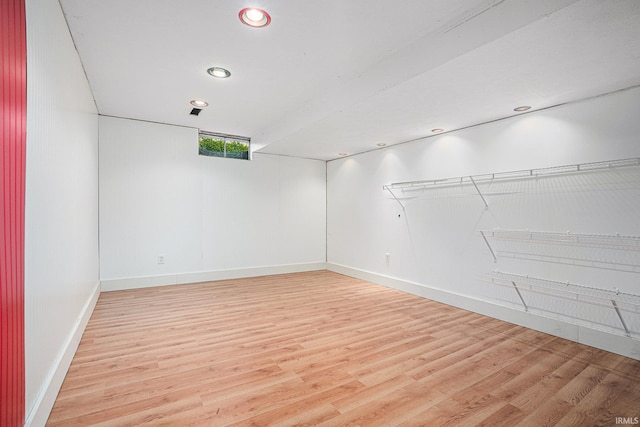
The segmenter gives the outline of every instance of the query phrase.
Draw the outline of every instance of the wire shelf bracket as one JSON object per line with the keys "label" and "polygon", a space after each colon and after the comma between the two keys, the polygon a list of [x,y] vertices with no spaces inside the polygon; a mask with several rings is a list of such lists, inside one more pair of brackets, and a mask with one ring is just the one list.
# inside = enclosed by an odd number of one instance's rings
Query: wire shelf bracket
{"label": "wire shelf bracket", "polygon": [[525,311],[528,311],[528,307],[524,300],[524,299],[515,281],[510,282],[513,284],[514,288],[520,299],[524,307]]}
{"label": "wire shelf bracket", "polygon": [[403,211],[404,213],[405,211],[405,207],[403,203],[396,196],[393,191],[391,186],[385,185],[383,186],[383,190],[384,190],[388,191],[391,195],[401,207]]}
{"label": "wire shelf bracket", "polygon": [[612,299],[611,302],[625,331],[626,336],[630,338],[630,332],[622,316],[617,304],[615,300]]}
{"label": "wire shelf bracket", "polygon": [[482,201],[485,206],[485,210],[486,209],[490,208],[485,198],[475,181],[473,177],[474,176],[469,176],[469,178],[471,182],[475,188]]}
{"label": "wire shelf bracket", "polygon": [[497,258],[496,254],[490,244],[485,234],[485,231],[479,230],[481,231],[479,231],[482,237],[492,256],[495,264],[496,262],[497,264]]}

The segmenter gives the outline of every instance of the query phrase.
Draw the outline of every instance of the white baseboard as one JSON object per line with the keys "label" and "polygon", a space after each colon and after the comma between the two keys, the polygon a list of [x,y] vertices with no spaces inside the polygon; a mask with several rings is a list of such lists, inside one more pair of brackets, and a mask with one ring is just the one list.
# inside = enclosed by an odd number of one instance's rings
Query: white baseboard
{"label": "white baseboard", "polygon": [[58,394],[73,359],[85,329],[92,314],[100,294],[100,283],[98,282],[82,310],[57,359],[54,364],[54,368],[50,377],[46,379],[41,392],[27,416],[25,423],[25,427],[36,427],[45,426]]}
{"label": "white baseboard", "polygon": [[241,278],[280,274],[322,270],[326,269],[326,262],[315,262],[309,263],[281,265],[222,270],[153,276],[102,280],[101,287],[103,292],[160,286],[193,283]]}
{"label": "white baseboard", "polygon": [[518,310],[491,302],[474,298],[467,295],[458,294],[420,284],[333,263],[326,264],[328,270],[419,296],[449,305],[553,335],[638,360],[640,360],[640,341],[635,339],[598,330],[533,313]]}

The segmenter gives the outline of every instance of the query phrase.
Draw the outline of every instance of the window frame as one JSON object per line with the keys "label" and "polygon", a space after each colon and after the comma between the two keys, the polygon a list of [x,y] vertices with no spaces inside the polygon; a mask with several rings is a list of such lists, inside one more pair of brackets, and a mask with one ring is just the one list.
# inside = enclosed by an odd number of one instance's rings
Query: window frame
{"label": "window frame", "polygon": [[[237,135],[227,134],[202,130],[198,129],[198,149],[199,155],[207,157],[248,160],[252,160],[251,149],[251,138]],[[224,144],[223,147],[223,151],[215,151],[203,149],[200,145],[202,138],[210,138],[214,140],[222,140]],[[247,146],[246,156],[228,155],[231,153],[245,153],[244,151],[238,152],[233,151],[229,152],[227,150],[227,143],[239,143]],[[221,155],[214,154],[212,153],[218,153]]]}

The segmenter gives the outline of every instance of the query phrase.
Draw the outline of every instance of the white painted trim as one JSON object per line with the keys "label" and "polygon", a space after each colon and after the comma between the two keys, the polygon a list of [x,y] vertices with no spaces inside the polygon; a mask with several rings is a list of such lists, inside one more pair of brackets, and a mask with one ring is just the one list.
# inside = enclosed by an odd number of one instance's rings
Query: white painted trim
{"label": "white painted trim", "polygon": [[518,310],[491,302],[413,282],[403,280],[367,271],[328,262],[326,265],[328,270],[412,294],[518,325],[608,351],[638,360],[640,360],[640,341],[630,338],[546,317],[542,315]]}
{"label": "white painted trim", "polygon": [[326,269],[326,262],[314,262],[307,263],[257,267],[209,271],[152,276],[116,279],[110,279],[101,281],[102,292],[160,286],[193,283],[222,280],[280,274],[321,270]]}
{"label": "white painted trim", "polygon": [[100,283],[98,282],[82,310],[59,354],[48,377],[43,383],[43,388],[26,418],[25,427],[36,427],[45,426],[58,394],[72,361],[80,342],[86,327],[95,307],[101,291]]}

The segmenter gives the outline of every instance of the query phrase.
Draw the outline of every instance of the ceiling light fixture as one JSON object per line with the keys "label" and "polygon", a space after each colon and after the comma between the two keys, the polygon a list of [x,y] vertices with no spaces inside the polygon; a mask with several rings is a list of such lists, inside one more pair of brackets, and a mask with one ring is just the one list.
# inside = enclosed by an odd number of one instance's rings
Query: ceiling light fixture
{"label": "ceiling light fixture", "polygon": [[348,155],[347,153],[341,153],[343,152],[337,154],[341,157],[344,157]]}
{"label": "ceiling light fixture", "polygon": [[515,110],[513,111],[520,112],[526,111],[532,108],[529,106],[521,106],[513,109]]}
{"label": "ceiling light fixture", "polygon": [[382,147],[384,147],[388,144],[384,143],[378,143],[377,146]]}
{"label": "ceiling light fixture", "polygon": [[433,133],[440,133],[444,131],[444,129],[440,128],[435,128],[430,131]]}
{"label": "ceiling light fixture", "polygon": [[220,67],[212,67],[208,69],[207,68],[207,73],[212,76],[218,78],[228,78],[231,74],[228,70]]}
{"label": "ceiling light fixture", "polygon": [[261,9],[255,8],[243,8],[239,13],[239,17],[242,23],[255,28],[260,28],[268,26],[271,22],[271,18],[269,14],[265,11]]}
{"label": "ceiling light fixture", "polygon": [[203,108],[208,106],[209,105],[208,102],[201,100],[191,100],[190,103],[193,106],[199,108]]}

